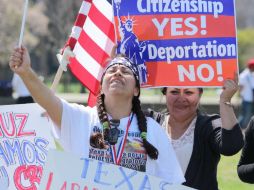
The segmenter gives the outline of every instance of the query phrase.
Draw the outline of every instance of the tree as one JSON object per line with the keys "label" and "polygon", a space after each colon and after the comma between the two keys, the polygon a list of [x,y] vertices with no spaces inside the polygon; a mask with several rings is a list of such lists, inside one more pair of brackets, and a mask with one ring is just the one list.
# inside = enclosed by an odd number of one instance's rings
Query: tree
{"label": "tree", "polygon": [[[1,69],[0,80],[7,77],[9,78],[10,73],[6,72],[10,55],[10,53],[15,45],[17,45],[19,39],[20,29],[22,19],[23,9],[22,10],[24,1],[22,0],[8,1],[10,0],[1,0],[0,13],[0,44],[0,66],[6,69]],[[47,18],[43,13],[43,3],[38,3],[36,4],[31,4],[28,10],[26,27],[25,28],[23,44],[30,49],[34,49],[39,43],[41,37],[47,35],[47,22],[48,22]]]}
{"label": "tree", "polygon": [[45,13],[48,17],[49,21],[48,27],[49,31],[49,37],[48,35],[49,40],[52,44],[52,46],[53,50],[57,50],[62,47],[65,43],[71,31],[73,24],[75,20],[80,6],[82,1],[78,0],[71,0],[73,1],[67,0],[55,1],[49,0],[45,0],[44,2],[46,7],[45,12]]}
{"label": "tree", "polygon": [[[46,9],[45,8],[45,13],[48,17],[49,21],[48,26],[49,34],[46,39],[45,39],[41,42],[45,45],[46,45],[48,60],[47,58],[48,67],[51,72],[51,74],[55,74],[57,69],[58,65],[55,54],[64,46],[70,34],[75,20],[82,2],[81,0],[71,0],[73,1],[67,0],[55,1],[49,0],[45,0],[42,2],[44,2]],[[75,81],[74,77],[71,77],[69,72],[65,73],[64,72],[63,78],[65,81],[65,86],[68,87],[68,84],[73,78]]]}
{"label": "tree", "polygon": [[239,64],[240,70],[241,70],[247,66],[245,65],[249,58],[254,58],[254,53],[253,55],[254,49],[254,29],[245,29],[243,30],[239,30],[238,33],[238,46]]}
{"label": "tree", "polygon": [[0,8],[0,36],[0,65],[6,65],[8,61],[10,49],[13,47],[14,43],[17,39],[18,33],[19,35],[18,27],[20,24],[20,19],[21,15],[20,11],[20,7],[22,7],[21,1],[19,1],[15,2],[6,0],[2,0]]}

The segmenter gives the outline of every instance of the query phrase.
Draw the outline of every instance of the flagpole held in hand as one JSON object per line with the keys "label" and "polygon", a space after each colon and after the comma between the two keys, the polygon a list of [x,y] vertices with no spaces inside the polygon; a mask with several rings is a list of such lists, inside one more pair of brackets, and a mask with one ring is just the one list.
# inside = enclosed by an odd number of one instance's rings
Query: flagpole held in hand
{"label": "flagpole held in hand", "polygon": [[[18,46],[20,49],[22,44],[24,34],[24,30],[26,21],[26,18],[28,6],[28,0],[25,0],[25,2],[23,8],[23,14],[21,26],[19,39]],[[16,70],[18,66],[15,66],[15,68]]]}
{"label": "flagpole held in hand", "polygon": [[69,46],[67,46],[64,50],[63,54],[60,54],[60,53],[56,55],[59,63],[60,64],[58,68],[57,72],[54,78],[53,82],[51,86],[51,90],[55,92],[57,87],[57,85],[58,85],[62,75],[63,71],[67,71],[67,66],[69,63],[69,59],[70,57],[74,57],[74,53],[71,50]]}
{"label": "flagpole held in hand", "polygon": [[24,30],[25,26],[26,18],[28,6],[28,0],[25,0],[23,11],[23,15],[21,27],[19,39],[18,46],[20,49],[22,44],[24,34]]}

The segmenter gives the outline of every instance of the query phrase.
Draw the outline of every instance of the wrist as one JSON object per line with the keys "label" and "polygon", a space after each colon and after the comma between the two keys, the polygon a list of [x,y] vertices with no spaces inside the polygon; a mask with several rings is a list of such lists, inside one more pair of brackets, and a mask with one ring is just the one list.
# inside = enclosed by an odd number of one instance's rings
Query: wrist
{"label": "wrist", "polygon": [[228,107],[232,107],[233,109],[233,106],[231,102],[232,101],[222,101],[221,99],[220,104],[223,105],[224,105]]}
{"label": "wrist", "polygon": [[220,102],[231,102],[231,97],[220,97]]}
{"label": "wrist", "polygon": [[26,68],[26,70],[24,72],[18,73],[23,80],[25,79],[29,79],[33,78],[34,75],[36,75],[32,68]]}

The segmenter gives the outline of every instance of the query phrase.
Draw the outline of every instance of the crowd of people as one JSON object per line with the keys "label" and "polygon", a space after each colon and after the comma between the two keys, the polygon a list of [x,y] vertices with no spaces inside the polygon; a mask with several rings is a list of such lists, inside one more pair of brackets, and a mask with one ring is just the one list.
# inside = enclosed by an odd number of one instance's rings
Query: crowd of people
{"label": "crowd of people", "polygon": [[241,103],[241,107],[239,119],[240,124],[243,129],[245,129],[247,126],[250,119],[254,113],[254,59],[250,59],[247,64],[247,67],[240,73],[239,80],[240,91]]}
{"label": "crowd of people", "polygon": [[[221,155],[231,156],[237,153],[243,148],[237,171],[241,180],[250,183],[254,183],[254,116],[250,121],[245,133],[245,140],[241,128],[242,120],[238,120],[234,112],[231,100],[238,90],[238,74],[232,79],[225,79],[219,101],[219,114],[205,114],[199,108],[200,102],[203,92],[203,88],[176,88],[166,87],[161,90],[166,99],[167,112],[157,112],[150,109],[147,116],[141,109],[140,94],[140,77],[137,66],[128,58],[123,55],[116,55],[112,56],[102,74],[100,92],[97,98],[97,105],[92,108],[67,102],[57,97],[38,77],[31,67],[29,53],[25,47],[13,49],[9,64],[12,71],[20,76],[35,101],[45,109],[55,125],[56,135],[65,151],[129,168],[162,178],[173,184],[183,184],[190,187],[202,190],[218,190],[217,175],[217,168]],[[244,90],[243,85],[247,85],[240,74],[240,89],[242,94]],[[114,155],[113,149],[123,149],[122,154]],[[248,67],[250,73],[254,65],[254,60]],[[133,162],[136,157],[141,158],[138,162]],[[104,154],[95,154],[98,149]],[[133,142],[139,145],[133,147]]]}

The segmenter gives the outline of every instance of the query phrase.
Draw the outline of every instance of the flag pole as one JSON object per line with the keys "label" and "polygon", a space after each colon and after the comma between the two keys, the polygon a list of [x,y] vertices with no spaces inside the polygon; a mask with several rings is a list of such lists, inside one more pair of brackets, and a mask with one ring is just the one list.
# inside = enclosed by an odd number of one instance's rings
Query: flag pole
{"label": "flag pole", "polygon": [[67,66],[69,63],[69,59],[70,57],[74,57],[74,53],[71,50],[69,46],[67,46],[64,50],[63,54],[60,54],[60,53],[56,55],[57,57],[57,59],[60,65],[59,66],[56,74],[54,78],[53,82],[51,86],[51,90],[54,92],[56,91],[57,85],[58,85],[60,80],[63,73],[63,71],[67,71]]}
{"label": "flag pole", "polygon": [[52,84],[50,88],[53,92],[56,92],[57,85],[58,85],[60,80],[63,73],[63,68],[62,70],[61,66],[59,66],[57,72],[55,76]]}
{"label": "flag pole", "polygon": [[20,49],[22,44],[24,34],[24,30],[25,26],[26,18],[28,6],[28,0],[25,0],[23,11],[23,15],[21,27],[19,39],[18,46]]}

